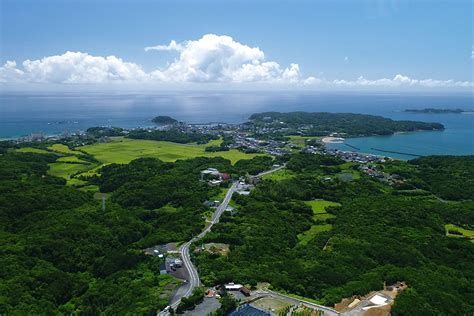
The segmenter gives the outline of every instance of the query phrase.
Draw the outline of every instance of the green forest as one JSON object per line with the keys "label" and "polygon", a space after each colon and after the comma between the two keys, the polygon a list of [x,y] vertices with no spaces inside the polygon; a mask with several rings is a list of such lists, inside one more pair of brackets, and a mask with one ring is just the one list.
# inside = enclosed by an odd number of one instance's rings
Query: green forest
{"label": "green forest", "polygon": [[142,250],[147,247],[168,242],[177,242],[189,239],[203,228],[204,201],[218,193],[218,189],[210,187],[198,180],[200,171],[212,166],[224,171],[235,172],[229,161],[221,158],[199,158],[168,163],[155,159],[138,159],[127,165],[110,164],[101,170],[101,175],[91,178],[108,197],[105,211],[91,193],[81,191],[66,185],[65,180],[48,175],[48,164],[56,160],[59,155],[52,153],[25,153],[13,151],[14,144],[5,142],[0,145],[0,217],[1,221],[0,294],[0,314],[67,314],[75,312],[90,315],[106,314],[111,315],[130,313],[144,315],[153,315],[168,304],[168,298],[171,291],[180,282],[171,277],[159,274],[160,259],[144,255]]}
{"label": "green forest", "polygon": [[[324,156],[299,154],[291,157],[286,166],[297,176],[276,181],[266,180],[257,187],[250,196],[235,198],[239,210],[233,216],[226,214],[203,242],[219,242],[230,244],[230,253],[227,257],[203,252],[195,256],[203,282],[213,284],[233,281],[256,286],[258,282],[269,282],[273,289],[318,300],[321,304],[333,305],[345,297],[365,294],[382,288],[384,280],[388,284],[400,281],[407,282],[410,289],[399,295],[392,310],[394,315],[471,315],[474,311],[474,292],[472,285],[474,274],[474,243],[468,240],[447,237],[444,224],[455,223],[469,229],[474,228],[474,202],[462,196],[446,203],[426,196],[414,197],[403,195],[396,189],[365,176],[350,182],[340,182],[335,177],[328,181],[324,179],[340,169],[339,161]],[[465,171],[466,164],[472,166],[472,157],[431,157],[409,162],[398,163],[422,178],[427,188],[433,188],[440,196],[451,197],[451,186],[443,186],[444,178],[422,174],[425,169],[444,165],[448,160],[451,167],[443,175],[455,174],[452,179],[460,187],[471,181],[473,174]],[[332,216],[314,217],[311,208],[304,202],[317,199],[338,202],[341,206],[328,207],[327,212]],[[299,242],[298,234],[323,224],[330,226],[330,230],[322,230],[305,244]]]}
{"label": "green forest", "polygon": [[[48,151],[18,152],[18,146],[8,142],[0,142],[0,314],[60,314],[111,315],[122,314],[153,315],[168,304],[169,294],[181,282],[169,276],[159,274],[160,258],[144,255],[143,249],[154,245],[188,240],[204,228],[205,202],[220,194],[220,190],[200,181],[200,171],[209,167],[231,174],[233,178],[270,169],[274,163],[285,163],[291,176],[261,181],[249,196],[234,195],[235,212],[224,214],[221,220],[201,242],[219,242],[231,245],[229,256],[205,253],[193,254],[203,283],[208,286],[233,281],[254,286],[259,282],[269,282],[274,290],[309,297],[329,306],[352,294],[363,294],[382,287],[383,282],[407,281],[409,288],[398,297],[393,308],[394,315],[457,315],[473,313],[474,243],[466,238],[448,236],[444,226],[450,224],[470,232],[474,226],[474,203],[472,199],[472,157],[426,157],[407,162],[393,162],[383,165],[386,172],[397,173],[405,179],[409,189],[430,191],[437,196],[405,194],[408,188],[393,187],[363,175],[352,181],[340,181],[338,175],[348,167],[342,160],[330,156],[298,153],[275,160],[269,157],[257,157],[232,164],[227,159],[201,157],[172,163],[150,158],[137,159],[127,164],[108,164],[87,180],[99,187],[100,193],[84,192],[67,185],[65,180],[48,174],[48,165],[60,156]],[[327,201],[323,213],[315,214],[310,204],[318,200]],[[106,208],[102,210],[100,194],[106,195]]]}
{"label": "green forest", "polygon": [[415,121],[398,121],[380,116],[350,113],[306,112],[289,112],[285,113],[277,112],[264,112],[251,115],[249,119],[251,123],[257,126],[264,124],[269,124],[278,127],[284,127],[289,128],[287,136],[292,134],[297,128],[303,125],[312,126],[303,133],[308,136],[324,136],[330,133],[343,133],[349,136],[380,135],[388,135],[397,132],[401,132],[423,130],[443,130],[444,126],[439,123],[431,123]]}

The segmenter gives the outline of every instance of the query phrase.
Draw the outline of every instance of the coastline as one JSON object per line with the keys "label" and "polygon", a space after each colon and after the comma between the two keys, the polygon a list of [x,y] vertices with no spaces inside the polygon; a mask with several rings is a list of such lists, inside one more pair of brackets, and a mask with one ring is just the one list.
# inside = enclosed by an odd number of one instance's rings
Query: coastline
{"label": "coastline", "polygon": [[323,137],[321,141],[326,144],[332,144],[330,143],[337,144],[343,144],[345,139],[340,137],[335,137],[329,136],[327,137]]}

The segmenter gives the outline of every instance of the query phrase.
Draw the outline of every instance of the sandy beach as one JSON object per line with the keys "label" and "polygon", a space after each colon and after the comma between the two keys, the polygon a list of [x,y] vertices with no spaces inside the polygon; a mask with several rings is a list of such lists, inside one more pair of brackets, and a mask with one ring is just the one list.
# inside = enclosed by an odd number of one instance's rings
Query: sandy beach
{"label": "sandy beach", "polygon": [[344,138],[336,137],[324,137],[323,139],[322,137],[322,142],[325,143],[342,143],[344,142]]}

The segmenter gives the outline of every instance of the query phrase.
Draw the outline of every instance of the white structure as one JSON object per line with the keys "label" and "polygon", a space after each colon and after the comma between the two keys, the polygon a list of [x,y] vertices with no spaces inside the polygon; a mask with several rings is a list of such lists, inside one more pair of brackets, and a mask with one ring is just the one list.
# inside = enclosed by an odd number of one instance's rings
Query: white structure
{"label": "white structure", "polygon": [[240,284],[236,284],[232,282],[224,285],[226,290],[231,291],[236,291],[241,290],[239,289],[243,287],[244,286]]}

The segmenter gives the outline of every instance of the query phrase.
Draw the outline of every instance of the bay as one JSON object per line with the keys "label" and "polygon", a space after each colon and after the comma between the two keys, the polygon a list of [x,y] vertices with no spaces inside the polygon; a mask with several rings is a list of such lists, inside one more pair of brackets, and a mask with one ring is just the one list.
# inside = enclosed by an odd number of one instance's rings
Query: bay
{"label": "bay", "polygon": [[[414,158],[409,155],[382,152],[372,148],[421,155],[441,154],[446,155],[474,155],[474,115],[466,114],[437,114],[407,113],[402,110],[409,108],[419,109],[429,107],[474,110],[473,94],[469,94],[361,93],[332,93],[289,91],[241,92],[243,91],[221,92],[202,91],[204,92],[107,93],[0,93],[0,138],[13,138],[41,132],[50,135],[76,132],[92,126],[115,126],[128,128],[152,126],[151,118],[158,115],[167,115],[189,123],[222,122],[237,123],[244,122],[253,113],[267,111],[347,112],[380,115],[394,119],[413,120],[443,123],[447,129],[441,132],[419,132],[348,139],[346,143],[358,148],[362,152],[384,155],[404,159]],[[344,150],[356,150],[344,144],[332,144],[328,147]]]}

